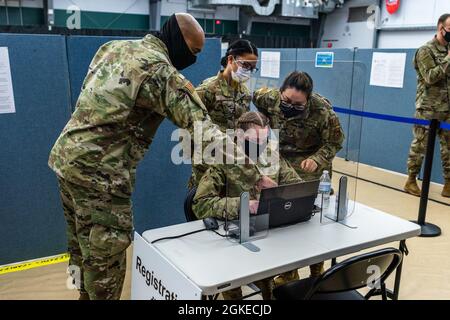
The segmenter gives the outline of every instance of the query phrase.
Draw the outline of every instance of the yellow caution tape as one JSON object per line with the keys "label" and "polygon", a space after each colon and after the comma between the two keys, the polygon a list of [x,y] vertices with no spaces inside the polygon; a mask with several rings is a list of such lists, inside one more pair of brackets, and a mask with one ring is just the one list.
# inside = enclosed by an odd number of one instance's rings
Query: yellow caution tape
{"label": "yellow caution tape", "polygon": [[60,263],[68,261],[70,256],[67,252],[63,254],[57,255],[45,258],[27,261],[23,262],[0,266],[0,275],[15,272],[22,271],[39,267]]}

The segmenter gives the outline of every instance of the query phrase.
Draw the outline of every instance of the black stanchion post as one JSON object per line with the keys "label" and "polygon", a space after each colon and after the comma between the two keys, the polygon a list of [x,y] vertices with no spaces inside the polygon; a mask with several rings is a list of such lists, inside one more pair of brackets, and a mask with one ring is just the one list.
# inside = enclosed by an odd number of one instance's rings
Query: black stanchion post
{"label": "black stanchion post", "polygon": [[440,124],[438,120],[434,119],[431,122],[429,129],[429,133],[425,158],[424,171],[424,175],[422,184],[422,188],[420,202],[419,211],[417,223],[421,226],[421,237],[435,237],[441,235],[441,229],[437,226],[433,224],[426,222],[426,216],[428,201],[431,176],[434,153],[437,130],[438,130]]}

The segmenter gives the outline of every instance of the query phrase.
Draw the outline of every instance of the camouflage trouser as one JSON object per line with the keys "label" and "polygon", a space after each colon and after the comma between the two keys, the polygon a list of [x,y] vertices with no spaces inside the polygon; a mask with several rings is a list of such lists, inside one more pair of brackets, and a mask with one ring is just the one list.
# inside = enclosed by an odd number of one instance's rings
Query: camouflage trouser
{"label": "camouflage trouser", "polygon": [[118,225],[128,226],[132,224],[131,205],[131,199],[121,198],[77,185],[59,178],[60,193],[67,225],[68,250],[70,255],[69,265],[78,267],[80,272],[73,274],[80,277],[80,293],[87,292],[91,300],[104,299],[120,299],[126,270],[126,250],[131,242],[131,228],[122,228]]}
{"label": "camouflage trouser", "polygon": [[[407,164],[408,174],[411,176],[417,176],[420,172],[424,156],[426,152],[427,143],[428,139],[428,127],[419,125],[414,125],[413,130],[414,138],[412,142],[408,158]],[[440,142],[440,146],[441,156],[444,178],[449,181],[450,177],[450,130],[438,129],[438,134]]]}
{"label": "camouflage trouser", "polygon": [[[273,300],[272,290],[276,287],[285,284],[292,281],[299,280],[299,276],[297,270],[291,270],[293,271],[286,272],[279,275],[274,278],[272,277],[261,280],[254,282],[254,283],[261,291],[262,296],[264,300]],[[232,289],[222,293],[224,300],[240,300],[243,296],[242,290],[239,286],[239,288]]]}

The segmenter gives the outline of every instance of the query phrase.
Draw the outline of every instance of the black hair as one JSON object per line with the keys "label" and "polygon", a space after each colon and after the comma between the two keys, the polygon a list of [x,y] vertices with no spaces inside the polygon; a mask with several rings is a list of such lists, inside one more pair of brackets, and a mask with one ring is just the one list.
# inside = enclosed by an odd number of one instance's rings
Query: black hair
{"label": "black hair", "polygon": [[243,39],[239,39],[239,40],[234,41],[228,48],[224,57],[222,57],[221,62],[222,67],[226,68],[228,56],[238,56],[244,54],[253,54],[257,56],[258,56],[258,48],[254,44],[247,40]]}
{"label": "black hair", "polygon": [[295,88],[295,89],[303,92],[309,97],[311,94],[313,90],[313,81],[309,74],[305,72],[295,71],[291,73],[290,73],[284,81],[280,89],[281,93],[282,92],[289,88]]}
{"label": "black hair", "polygon": [[441,15],[438,20],[438,28],[440,24],[444,24],[447,20],[448,19],[450,18],[450,14],[446,13],[446,14]]}

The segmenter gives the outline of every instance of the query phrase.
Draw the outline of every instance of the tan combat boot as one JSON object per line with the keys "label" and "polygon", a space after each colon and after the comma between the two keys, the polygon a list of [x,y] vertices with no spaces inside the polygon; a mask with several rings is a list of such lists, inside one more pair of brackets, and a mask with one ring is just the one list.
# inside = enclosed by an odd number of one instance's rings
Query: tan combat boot
{"label": "tan combat boot", "polygon": [[420,196],[421,195],[421,191],[417,183],[416,177],[414,176],[409,176],[407,181],[404,187],[404,190],[408,193],[416,196]]}
{"label": "tan combat boot", "polygon": [[89,296],[87,292],[80,292],[80,295],[79,300],[90,300]]}
{"label": "tan combat boot", "polygon": [[449,197],[450,199],[450,179],[447,179],[445,182],[445,184],[442,191],[441,195],[444,197]]}

